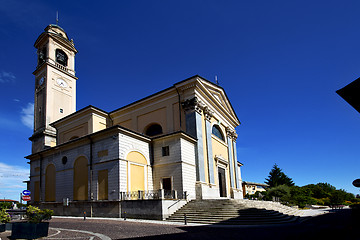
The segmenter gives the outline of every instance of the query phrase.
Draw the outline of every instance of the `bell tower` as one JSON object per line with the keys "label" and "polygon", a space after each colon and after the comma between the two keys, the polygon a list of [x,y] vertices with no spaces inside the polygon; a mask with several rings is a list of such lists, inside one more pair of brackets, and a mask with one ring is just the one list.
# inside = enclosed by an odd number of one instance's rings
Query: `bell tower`
{"label": "bell tower", "polygon": [[32,154],[56,145],[56,130],[50,124],[76,111],[76,82],[77,78],[75,75],[75,55],[77,52],[72,39],[70,40],[64,30],[56,24],[50,24],[45,29],[43,33],[39,36],[34,45],[37,50],[37,65],[36,69],[33,73],[35,76],[35,90],[34,113],[34,132],[30,139],[32,142]]}

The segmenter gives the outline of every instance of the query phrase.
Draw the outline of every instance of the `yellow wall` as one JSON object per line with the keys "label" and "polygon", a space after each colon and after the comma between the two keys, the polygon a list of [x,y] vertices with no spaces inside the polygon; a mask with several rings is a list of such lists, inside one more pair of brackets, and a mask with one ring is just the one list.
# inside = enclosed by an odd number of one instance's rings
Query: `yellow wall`
{"label": "yellow wall", "polygon": [[106,128],[106,119],[102,117],[94,115],[93,115],[92,119],[93,123],[93,131],[91,132],[96,132],[102,130]]}
{"label": "yellow wall", "polygon": [[47,166],[45,176],[45,201],[47,202],[51,201],[55,201],[56,185],[56,173],[55,166],[52,164],[51,164]]}
{"label": "yellow wall", "polygon": [[[212,143],[213,157],[215,160],[215,156],[221,156],[228,161],[229,161],[229,159],[227,143],[212,135]],[[225,169],[226,177],[226,188],[227,194],[229,197],[230,191],[230,169],[229,171],[230,167],[228,164],[226,171]],[[215,174],[215,178],[217,179],[217,184],[219,184],[218,174]],[[224,138],[226,141],[226,136],[224,133],[224,131],[222,131]],[[214,161],[214,166],[216,166],[215,162]],[[222,126],[221,129],[223,130]]]}
{"label": "yellow wall", "polygon": [[71,115],[66,118],[61,120],[55,124],[58,134],[58,145],[68,141],[74,137],[81,137],[101,130],[106,129],[108,119],[106,114],[98,110],[91,107],[89,107],[82,111],[75,113],[75,115]]}
{"label": "yellow wall", "polygon": [[167,129],[166,120],[166,116],[167,116],[166,112],[166,108],[161,108],[154,111],[141,115],[137,117],[138,125],[138,131],[144,133],[149,125],[153,123],[157,123],[162,126],[163,133],[165,133]]}
{"label": "yellow wall", "polygon": [[98,200],[107,200],[108,198],[108,170],[106,169],[107,170],[102,170],[98,171]]}
{"label": "yellow wall", "polygon": [[228,160],[228,148],[225,143],[218,139],[214,137],[212,137],[212,145],[213,157],[215,158],[216,154],[217,156],[221,156],[225,159]]}
{"label": "yellow wall", "polygon": [[80,157],[75,161],[74,168],[74,187],[73,192],[74,200],[88,200],[88,162],[86,158],[84,157]]}
{"label": "yellow wall", "polygon": [[128,120],[118,123],[120,126],[130,129],[132,129],[131,120],[130,118],[129,120]]}
{"label": "yellow wall", "polygon": [[69,141],[71,138],[76,137],[81,137],[87,134],[88,132],[88,126],[87,122],[69,130],[60,134],[59,139],[59,144]]}
{"label": "yellow wall", "polygon": [[180,129],[180,122],[179,109],[179,105],[180,104],[176,103],[172,105],[173,117],[173,127],[174,131],[185,130],[185,127],[182,126],[182,129]]}

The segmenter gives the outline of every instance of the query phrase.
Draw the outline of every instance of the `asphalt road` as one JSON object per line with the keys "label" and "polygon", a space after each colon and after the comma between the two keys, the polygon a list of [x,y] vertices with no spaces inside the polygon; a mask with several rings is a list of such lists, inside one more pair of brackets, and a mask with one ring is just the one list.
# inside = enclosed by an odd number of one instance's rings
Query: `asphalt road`
{"label": "asphalt road", "polygon": [[[78,240],[83,239],[95,240],[124,239],[169,239],[173,240],[182,239],[201,239],[199,240],[214,239],[261,240],[275,239],[278,240],[286,239],[312,240],[310,239],[323,240],[333,239],[340,240],[360,240],[360,220],[351,215],[351,210],[345,209],[331,212],[324,215],[313,217],[303,222],[294,224],[267,226],[242,226],[238,227],[213,225],[207,226],[196,226],[172,225],[127,221],[121,220],[93,219],[86,218],[85,222],[82,218],[55,218],[50,221],[50,227],[49,236],[42,239],[74,239]],[[10,235],[8,231],[0,235],[1,240],[5,240]]]}

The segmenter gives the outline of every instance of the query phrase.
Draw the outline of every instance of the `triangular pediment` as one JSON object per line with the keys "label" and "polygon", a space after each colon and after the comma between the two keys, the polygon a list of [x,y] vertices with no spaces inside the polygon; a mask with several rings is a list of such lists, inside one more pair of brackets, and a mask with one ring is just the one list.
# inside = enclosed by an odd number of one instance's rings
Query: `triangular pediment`
{"label": "triangular pediment", "polygon": [[228,114],[233,118],[240,124],[240,122],[237,117],[235,112],[223,88],[207,80],[202,78],[198,78],[198,79],[202,86],[202,89],[212,101],[213,103],[218,105],[219,106]]}

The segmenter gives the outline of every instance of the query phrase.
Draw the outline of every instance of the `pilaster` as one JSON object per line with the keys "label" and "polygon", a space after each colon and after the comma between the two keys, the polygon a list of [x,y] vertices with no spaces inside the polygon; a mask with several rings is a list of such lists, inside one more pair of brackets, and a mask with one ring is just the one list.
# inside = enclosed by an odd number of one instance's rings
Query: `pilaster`
{"label": "pilaster", "polygon": [[[236,187],[235,183],[235,179],[234,172],[236,176],[236,167],[234,163],[233,152],[232,147],[233,149],[233,139],[236,139],[237,135],[234,130],[233,130],[228,127],[226,129],[227,134],[228,150],[229,159],[230,173],[230,182],[231,188],[232,188]],[[236,156],[235,153],[234,156]]]}
{"label": "pilaster", "polygon": [[211,139],[212,132],[211,123],[210,121],[214,114],[215,113],[208,108],[209,107],[204,107],[205,122],[206,132],[206,139],[207,153],[208,167],[209,183],[211,184],[215,184],[214,169],[213,153],[212,148],[212,137]]}
{"label": "pilaster", "polygon": [[196,150],[196,180],[201,182],[205,182],[204,154],[203,144],[202,123],[202,113],[204,106],[202,102],[197,99],[197,97],[193,97],[195,98],[188,99],[181,103],[184,110],[185,110],[186,126],[186,132],[197,139]]}

